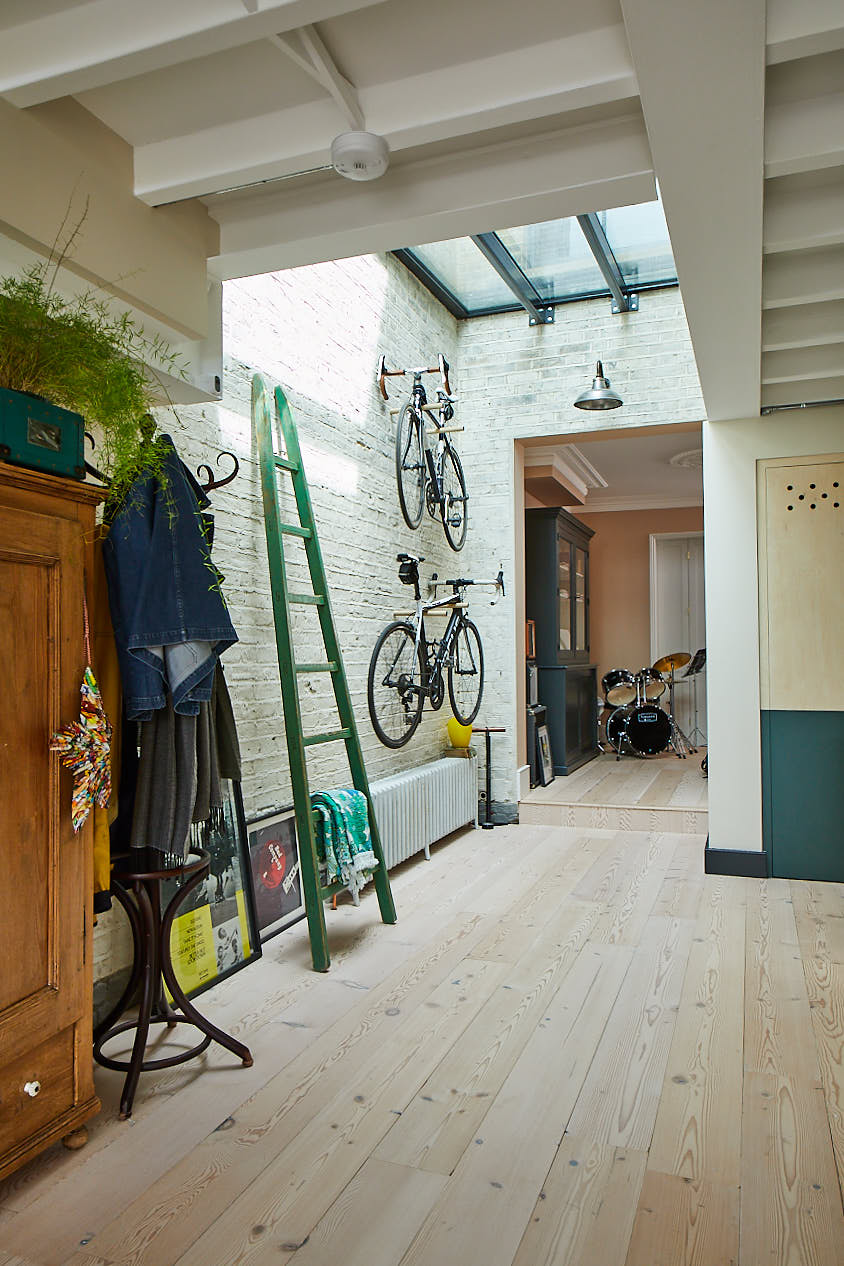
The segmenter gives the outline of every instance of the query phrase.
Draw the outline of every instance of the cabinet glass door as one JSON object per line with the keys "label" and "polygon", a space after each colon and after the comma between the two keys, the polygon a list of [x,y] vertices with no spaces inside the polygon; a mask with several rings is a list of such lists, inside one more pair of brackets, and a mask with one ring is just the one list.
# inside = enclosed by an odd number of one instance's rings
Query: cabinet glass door
{"label": "cabinet glass door", "polygon": [[574,551],[575,566],[574,585],[575,624],[575,644],[573,649],[577,651],[588,651],[587,628],[587,612],[586,608],[587,580],[586,574],[587,562],[587,553],[582,549],[577,547]]}
{"label": "cabinet glass door", "polygon": [[572,651],[572,583],[571,546],[569,541],[558,537],[558,578],[559,636],[558,651]]}

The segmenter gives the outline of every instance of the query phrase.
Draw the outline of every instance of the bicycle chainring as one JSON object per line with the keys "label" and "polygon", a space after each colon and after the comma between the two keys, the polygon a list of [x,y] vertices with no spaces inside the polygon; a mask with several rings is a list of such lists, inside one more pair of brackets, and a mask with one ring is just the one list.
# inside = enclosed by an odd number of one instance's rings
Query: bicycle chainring
{"label": "bicycle chainring", "polygon": [[437,671],[435,675],[429,679],[429,702],[432,710],[436,711],[442,706],[445,696],[445,688],[443,676],[441,671]]}
{"label": "bicycle chainring", "polygon": [[433,519],[439,518],[439,504],[437,500],[435,486],[429,479],[426,483],[425,494],[426,506],[429,516]]}

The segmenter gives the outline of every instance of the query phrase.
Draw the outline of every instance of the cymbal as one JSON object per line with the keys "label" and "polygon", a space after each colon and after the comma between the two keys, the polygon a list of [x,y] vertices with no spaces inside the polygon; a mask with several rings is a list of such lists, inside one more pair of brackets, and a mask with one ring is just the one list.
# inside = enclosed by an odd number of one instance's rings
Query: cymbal
{"label": "cymbal", "polygon": [[669,673],[683,667],[689,663],[691,659],[691,654],[684,652],[675,652],[664,656],[659,659],[654,663],[653,668],[660,673]]}

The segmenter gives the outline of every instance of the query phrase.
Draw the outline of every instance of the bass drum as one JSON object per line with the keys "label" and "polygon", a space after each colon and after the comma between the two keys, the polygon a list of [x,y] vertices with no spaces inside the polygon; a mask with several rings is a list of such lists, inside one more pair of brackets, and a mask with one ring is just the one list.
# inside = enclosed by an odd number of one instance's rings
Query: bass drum
{"label": "bass drum", "polygon": [[626,669],[614,669],[607,672],[602,679],[602,686],[605,697],[608,703],[616,706],[630,704],[636,699],[636,680],[633,674]]}
{"label": "bass drum", "polygon": [[671,740],[671,724],[668,716],[661,708],[646,704],[618,707],[607,722],[607,737],[617,752],[625,737],[633,750],[640,755],[655,755],[667,749]]}

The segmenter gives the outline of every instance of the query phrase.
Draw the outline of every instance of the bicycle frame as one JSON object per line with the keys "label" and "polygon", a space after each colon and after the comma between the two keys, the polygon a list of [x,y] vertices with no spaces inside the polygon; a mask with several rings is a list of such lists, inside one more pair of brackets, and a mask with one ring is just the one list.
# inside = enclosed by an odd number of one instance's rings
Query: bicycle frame
{"label": "bicycle frame", "polygon": [[421,449],[425,456],[426,468],[426,485],[430,483],[436,504],[441,507],[443,503],[443,480],[442,473],[444,456],[447,451],[454,451],[447,434],[442,429],[447,421],[453,416],[453,411],[447,403],[441,401],[438,416],[431,414],[431,418],[437,431],[436,442],[436,452],[426,431],[424,406],[428,403],[426,390],[421,380],[421,373],[426,371],[414,371],[414,379],[411,396],[415,422],[419,435]]}
{"label": "bicycle frame", "polygon": [[[426,697],[430,696],[430,682],[437,674],[441,674],[448,660],[454,638],[465,618],[463,611],[465,605],[462,593],[453,593],[440,599],[427,601],[420,597],[416,599],[416,608],[413,620],[415,631],[415,653],[414,664],[420,660],[422,664],[423,679],[418,688],[412,683],[410,689]],[[434,657],[433,664],[429,666],[428,647],[424,617],[427,612],[452,605],[452,611]],[[419,657],[420,648],[425,652]]]}

